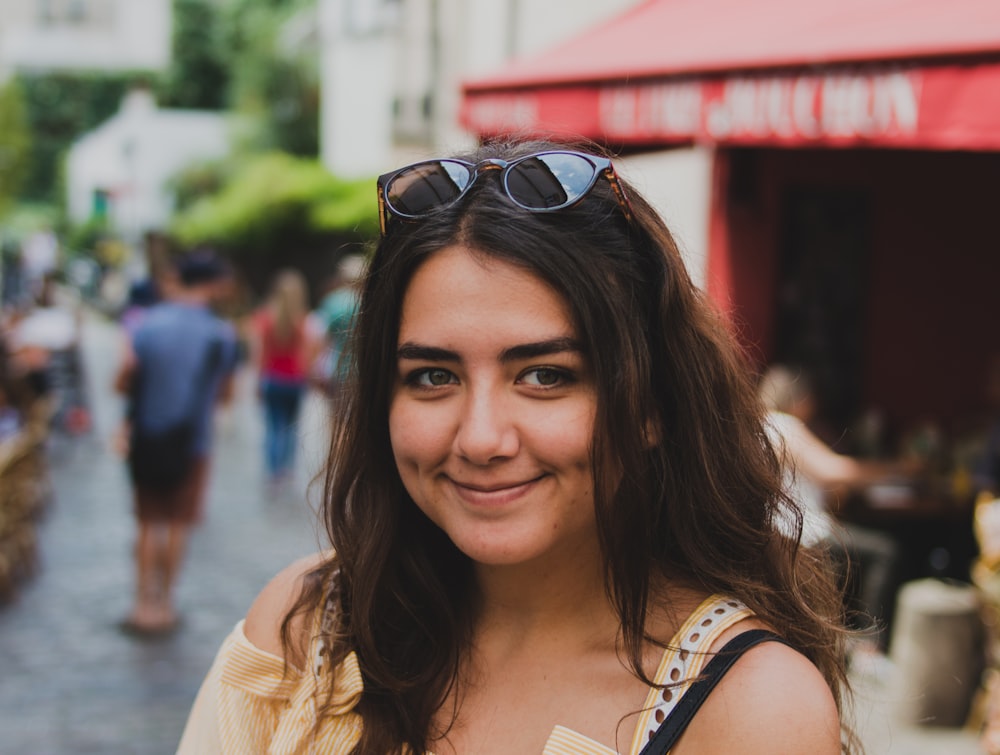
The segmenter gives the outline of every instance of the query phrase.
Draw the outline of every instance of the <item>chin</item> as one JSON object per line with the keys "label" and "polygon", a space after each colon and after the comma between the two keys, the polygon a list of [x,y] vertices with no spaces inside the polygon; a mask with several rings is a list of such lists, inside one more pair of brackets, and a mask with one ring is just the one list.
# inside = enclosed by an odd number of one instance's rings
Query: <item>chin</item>
{"label": "chin", "polygon": [[453,542],[459,550],[475,563],[485,566],[513,566],[532,561],[541,555],[538,549],[530,547],[523,538],[512,537],[503,539],[495,538],[485,541],[480,538],[474,539],[452,538]]}

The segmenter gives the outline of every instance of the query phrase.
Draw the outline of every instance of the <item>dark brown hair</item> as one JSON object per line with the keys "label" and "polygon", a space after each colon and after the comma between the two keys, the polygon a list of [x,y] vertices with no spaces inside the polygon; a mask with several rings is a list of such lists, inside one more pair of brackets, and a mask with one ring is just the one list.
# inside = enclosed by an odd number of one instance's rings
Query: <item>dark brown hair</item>
{"label": "dark brown hair", "polygon": [[[352,349],[353,377],[335,424],[327,474],[323,516],[336,555],[313,574],[294,614],[320,609],[334,584],[337,615],[330,643],[334,668],[351,650],[357,653],[365,684],[358,710],[365,725],[356,753],[424,752],[441,731],[432,731],[433,718],[456,683],[460,662],[468,650],[477,604],[470,562],[410,499],[395,468],[389,434],[388,412],[396,369],[397,336],[403,297],[415,270],[436,251],[456,243],[527,270],[549,284],[568,303],[597,387],[597,412],[593,442],[595,502],[608,594],[620,617],[624,655],[634,673],[648,682],[641,663],[649,607],[659,577],[677,579],[740,599],[817,665],[839,701],[846,687],[840,601],[826,564],[775,529],[783,507],[801,528],[801,514],[782,493],[780,463],[766,437],[750,371],[725,324],[688,276],[673,237],[657,213],[626,183],[633,217],[629,222],[604,179],[582,202],[554,213],[530,213],[516,207],[502,192],[494,173],[482,176],[459,202],[417,222],[393,220],[375,252],[366,279]],[[565,145],[524,142],[486,145],[468,160],[507,159]]]}

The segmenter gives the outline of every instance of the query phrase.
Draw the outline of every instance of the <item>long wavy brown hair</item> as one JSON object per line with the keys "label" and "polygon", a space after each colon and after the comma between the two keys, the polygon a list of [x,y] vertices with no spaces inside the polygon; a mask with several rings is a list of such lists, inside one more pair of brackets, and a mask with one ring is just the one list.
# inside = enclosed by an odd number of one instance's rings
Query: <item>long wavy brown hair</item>
{"label": "long wavy brown hair", "polygon": [[[547,283],[567,301],[597,386],[597,410],[592,447],[595,502],[608,596],[620,617],[623,660],[638,677],[649,682],[642,663],[650,609],[664,598],[653,589],[662,578],[677,579],[740,599],[820,668],[840,705],[847,692],[841,600],[825,559],[778,532],[775,522],[788,516],[801,526],[801,514],[782,492],[781,461],[765,435],[751,371],[722,319],[689,277],[671,232],[650,205],[626,182],[631,221],[603,178],[583,201],[557,212],[531,213],[516,207],[501,190],[496,171],[481,176],[460,201],[417,222],[392,219],[371,260],[351,349],[352,381],[335,419],[322,514],[335,554],[311,574],[301,598],[283,625],[286,645],[292,616],[321,610],[332,595],[337,614],[328,644],[333,668],[350,652],[357,652],[365,686],[358,708],[365,726],[355,754],[422,753],[443,732],[434,728],[435,717],[458,682],[459,665],[469,650],[478,607],[471,563],[409,498],[394,464],[387,419],[396,371],[397,336],[403,299],[415,270],[436,251],[458,243],[527,270]],[[534,142],[492,143],[464,159],[512,158],[567,145]],[[856,740],[845,726],[844,751],[853,753]]]}
{"label": "long wavy brown hair", "polygon": [[308,313],[308,289],[305,277],[301,272],[295,269],[283,269],[276,275],[267,305],[272,317],[274,339],[279,346],[287,346],[294,343],[299,338],[302,323]]}

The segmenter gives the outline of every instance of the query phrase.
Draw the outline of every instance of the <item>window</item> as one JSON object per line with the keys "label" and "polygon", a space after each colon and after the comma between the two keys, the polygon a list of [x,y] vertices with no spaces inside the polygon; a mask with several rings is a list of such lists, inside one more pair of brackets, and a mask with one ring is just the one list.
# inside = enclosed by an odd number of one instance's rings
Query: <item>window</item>
{"label": "window", "polygon": [[70,26],[79,27],[108,26],[114,14],[114,0],[35,0],[36,17],[40,26]]}
{"label": "window", "polygon": [[88,4],[86,0],[68,0],[66,10],[66,17],[67,21],[73,24],[82,24],[87,20],[88,14]]}
{"label": "window", "polygon": [[57,19],[56,3],[52,0],[37,0],[37,18],[40,25],[47,26],[55,24]]}

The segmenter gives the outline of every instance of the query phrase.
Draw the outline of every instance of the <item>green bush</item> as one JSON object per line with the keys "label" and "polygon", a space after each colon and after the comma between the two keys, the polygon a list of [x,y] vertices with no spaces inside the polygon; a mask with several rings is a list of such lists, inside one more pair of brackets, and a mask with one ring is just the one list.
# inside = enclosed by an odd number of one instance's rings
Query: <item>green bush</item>
{"label": "green bush", "polygon": [[175,217],[170,232],[185,246],[209,243],[244,252],[266,254],[290,240],[322,235],[352,233],[362,237],[377,233],[378,221],[373,180],[346,181],[333,176],[316,160],[299,158],[283,153],[269,153],[247,159],[228,175],[221,191],[195,201]]}
{"label": "green bush", "polygon": [[181,214],[200,200],[219,193],[224,187],[236,164],[235,158],[230,157],[222,159],[198,162],[188,165],[172,177],[167,186],[167,190],[174,198],[174,214]]}
{"label": "green bush", "polygon": [[0,213],[16,197],[28,170],[28,155],[31,143],[23,94],[19,83],[15,80],[11,80],[0,86]]}
{"label": "green bush", "polygon": [[221,110],[227,106],[230,71],[229,51],[225,49],[219,4],[213,0],[173,0],[172,52],[170,66],[160,77],[157,83],[157,99],[161,107]]}

